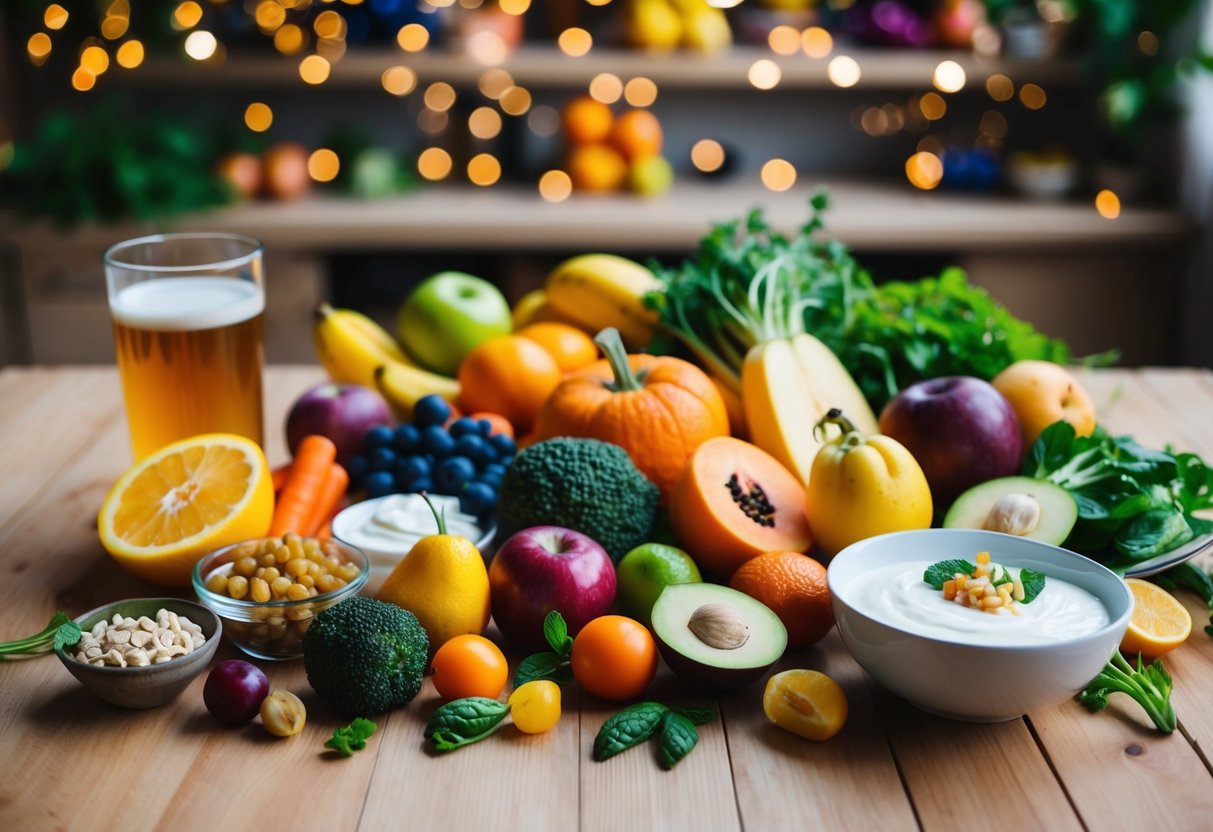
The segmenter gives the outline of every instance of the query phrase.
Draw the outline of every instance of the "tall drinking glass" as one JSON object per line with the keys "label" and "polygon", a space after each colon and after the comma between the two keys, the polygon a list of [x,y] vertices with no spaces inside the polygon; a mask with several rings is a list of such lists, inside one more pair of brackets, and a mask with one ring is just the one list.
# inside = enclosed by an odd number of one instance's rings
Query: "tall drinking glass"
{"label": "tall drinking glass", "polygon": [[241,235],[212,233],[161,234],[130,240],[110,247],[104,254],[109,304],[133,452],[136,461],[177,439],[209,432],[236,433],[263,443],[262,344],[264,301],[262,246],[258,241]]}

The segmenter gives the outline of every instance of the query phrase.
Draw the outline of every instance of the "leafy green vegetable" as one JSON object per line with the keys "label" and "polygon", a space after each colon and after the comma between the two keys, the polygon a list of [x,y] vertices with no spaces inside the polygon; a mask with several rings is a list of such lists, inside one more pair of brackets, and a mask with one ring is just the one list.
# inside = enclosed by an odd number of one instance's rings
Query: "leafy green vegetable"
{"label": "leafy green vegetable", "polygon": [[212,172],[225,142],[217,134],[217,123],[200,111],[190,114],[158,112],[141,107],[133,98],[111,97],[79,111],[55,110],[43,119],[32,136],[16,144],[11,164],[0,179],[0,202],[9,204],[26,217],[47,218],[62,228],[88,221],[111,223],[131,218],[148,221],[218,206],[232,201],[226,184]]}
{"label": "leafy green vegetable", "polygon": [[80,627],[61,611],[56,611],[44,630],[26,638],[0,644],[0,661],[7,661],[33,657],[47,654],[55,650],[74,645],[79,641],[81,634]]}
{"label": "leafy green vegetable", "polygon": [[1210,623],[1203,628],[1207,634],[1213,636],[1213,578],[1199,566],[1188,560],[1150,579],[1169,591],[1173,591],[1179,587],[1185,587],[1197,593],[1205,603],[1210,613]]}
{"label": "leafy green vegetable", "polygon": [[550,680],[561,686],[572,682],[572,675],[569,663],[573,641],[568,634],[566,622],[558,611],[553,610],[546,616],[543,624],[544,634],[553,651],[534,654],[524,659],[519,665],[514,678],[515,689],[528,682],[541,679]]}
{"label": "leafy green vegetable", "polygon": [[657,702],[642,702],[631,706],[610,717],[603,725],[595,739],[593,755],[595,760],[602,761],[647,741],[660,730],[659,760],[663,769],[669,770],[694,749],[699,739],[695,726],[710,723],[716,715],[709,709],[692,707],[671,709]]}
{"label": "leafy green vegetable", "polygon": [[666,770],[672,769],[677,763],[691,752],[697,743],[699,738],[693,722],[678,712],[670,711],[665,714],[661,726],[659,757],[661,767]]}
{"label": "leafy green vegetable", "polygon": [[451,751],[486,738],[499,728],[510,709],[508,704],[484,697],[468,697],[445,703],[434,713],[426,724],[424,736],[433,743],[437,751]]}
{"label": "leafy green vegetable", "polygon": [[[980,288],[969,285],[963,271],[951,267],[935,278],[877,285],[839,241],[814,237],[823,227],[821,215],[828,206],[828,196],[819,192],[810,199],[810,218],[791,239],[772,230],[758,209],[743,219],[717,225],[700,242],[697,256],[672,269],[654,268],[664,285],[645,299],[661,315],[661,331],[651,349],[658,352],[686,349],[723,384],[739,390],[740,370],[748,349],[758,343],[805,332],[818,336],[841,359],[876,412],[902,388],[922,379],[948,375],[973,375],[988,380],[1014,361],[1031,358],[1062,362],[1071,359],[1068,348],[1013,316]],[[1106,354],[1093,360],[1107,362],[1113,357]]]}
{"label": "leafy green vegetable", "polygon": [[685,707],[674,709],[674,711],[686,718],[693,724],[697,726],[705,725],[711,723],[715,717],[714,711],[704,708]]}
{"label": "leafy green vegetable", "polygon": [[1027,604],[1032,602],[1045,588],[1046,580],[1046,576],[1042,573],[1029,569],[1025,568],[1020,571],[1019,579],[1024,591],[1024,597],[1021,603]]}
{"label": "leafy green vegetable", "polygon": [[360,716],[344,727],[337,728],[330,739],[324,743],[325,747],[335,751],[343,757],[351,757],[355,751],[363,750],[366,746],[366,740],[376,732],[378,726],[373,722]]}
{"label": "leafy green vegetable", "polygon": [[603,761],[644,742],[654,735],[669,710],[666,706],[655,702],[641,702],[624,709],[608,718],[596,735],[593,752],[594,760]]}
{"label": "leafy green vegetable", "polygon": [[924,573],[923,580],[937,590],[942,590],[945,582],[953,579],[957,573],[968,575],[972,574],[976,568],[974,564],[958,559],[938,561],[930,565]]}
{"label": "leafy green vegetable", "polygon": [[[1110,567],[1120,569],[1171,550],[1213,529],[1213,522],[1196,517],[1192,512],[1213,507],[1213,470],[1195,454],[1147,449],[1128,436],[1114,437],[1099,427],[1090,436],[1078,437],[1072,425],[1062,420],[1046,428],[1025,456],[1023,474],[1054,483],[1070,492],[1078,504],[1078,520],[1065,545],[1081,553],[1104,558]],[[1110,548],[1117,555],[1110,559],[1105,556]]]}
{"label": "leafy green vegetable", "polygon": [[1106,708],[1109,694],[1117,692],[1125,693],[1140,704],[1160,731],[1169,734],[1175,730],[1177,719],[1171,699],[1172,681],[1161,660],[1156,658],[1148,667],[1143,667],[1143,661],[1139,653],[1136,669],[1116,650],[1104,670],[1077,695],[1077,700],[1094,713]]}

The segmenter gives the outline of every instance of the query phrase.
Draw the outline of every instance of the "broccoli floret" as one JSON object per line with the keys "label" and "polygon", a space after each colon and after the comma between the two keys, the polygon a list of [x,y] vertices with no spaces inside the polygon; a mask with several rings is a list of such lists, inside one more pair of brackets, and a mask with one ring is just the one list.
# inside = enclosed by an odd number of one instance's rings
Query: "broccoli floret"
{"label": "broccoli floret", "polygon": [[522,529],[538,525],[555,525],[581,532],[599,543],[616,563],[629,551],[649,538],[657,518],[659,489],[639,471],[624,450],[617,445],[593,439],[558,437],[535,444],[517,455],[503,477],[498,506],[502,539]]}
{"label": "broccoli floret", "polygon": [[409,703],[420,691],[429,648],[426,632],[414,614],[396,605],[369,598],[355,596],[326,609],[314,618],[302,641],[304,663],[309,684],[322,698],[339,711],[350,716],[377,714]]}

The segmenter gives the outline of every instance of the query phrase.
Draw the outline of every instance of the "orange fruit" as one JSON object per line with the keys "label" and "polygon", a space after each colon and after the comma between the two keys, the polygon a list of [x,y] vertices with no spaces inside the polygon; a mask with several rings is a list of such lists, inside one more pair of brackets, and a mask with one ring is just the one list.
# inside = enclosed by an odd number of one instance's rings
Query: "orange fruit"
{"label": "orange fruit", "polygon": [[595,144],[575,147],[569,155],[567,166],[569,175],[575,188],[579,190],[595,192],[608,192],[617,190],[625,180],[628,168],[624,157],[614,148],[601,144]]}
{"label": "orange fruit", "polygon": [[226,545],[267,535],[275,508],[271,472],[261,448],[251,440],[231,434],[206,434],[177,441],[142,459],[121,476],[105,499],[97,519],[101,543],[119,564],[140,577],[168,586],[188,586],[194,564],[209,552]]}
{"label": "orange fruit", "polygon": [[659,120],[651,111],[639,109],[631,109],[620,115],[615,121],[610,132],[610,142],[629,162],[660,155],[663,143],[663,133]]}
{"label": "orange fruit", "polygon": [[809,740],[824,741],[835,735],[845,724],[849,709],[845,692],[833,679],[817,671],[802,669],[792,669],[775,674],[769,679],[764,691],[763,700],[764,713],[775,725]]}
{"label": "orange fruit", "polygon": [[1185,641],[1191,633],[1192,625],[1191,616],[1183,604],[1165,590],[1153,583],[1135,578],[1126,578],[1125,582],[1131,590],[1134,598],[1134,607],[1129,624],[1120,646],[1121,652],[1133,657],[1140,653],[1149,657],[1157,657],[1173,650]]}
{"label": "orange fruit", "polygon": [[588,96],[580,96],[569,101],[563,111],[563,122],[566,138],[572,143],[578,145],[594,144],[604,142],[610,133],[614,118],[612,111],[609,106]]}
{"label": "orange fruit", "polygon": [[516,334],[536,342],[551,354],[562,372],[566,373],[582,368],[596,361],[598,357],[598,350],[592,338],[582,330],[567,324],[551,322],[534,323],[522,329]]}
{"label": "orange fruit", "polygon": [[731,587],[756,599],[772,609],[784,624],[788,632],[788,649],[807,647],[821,641],[834,625],[825,567],[813,559],[799,552],[779,551],[765,553],[744,563],[733,575],[729,583]]}

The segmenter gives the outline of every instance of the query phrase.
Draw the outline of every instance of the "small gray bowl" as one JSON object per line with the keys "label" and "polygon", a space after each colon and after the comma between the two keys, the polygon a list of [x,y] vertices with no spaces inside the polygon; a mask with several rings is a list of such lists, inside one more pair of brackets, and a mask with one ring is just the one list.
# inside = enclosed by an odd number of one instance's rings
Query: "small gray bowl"
{"label": "small gray bowl", "polygon": [[199,625],[206,639],[199,649],[166,662],[142,667],[119,667],[91,665],[74,659],[65,649],[56,650],[56,655],[74,677],[100,698],[114,705],[129,709],[145,709],[157,707],[173,700],[207,667],[219,644],[222,628],[219,618],[206,607],[194,602],[175,598],[139,598],[123,600],[102,606],[74,619],[83,632],[88,632],[100,619],[110,620],[115,613],[135,618],[146,615],[154,620],[159,609],[167,609]]}

